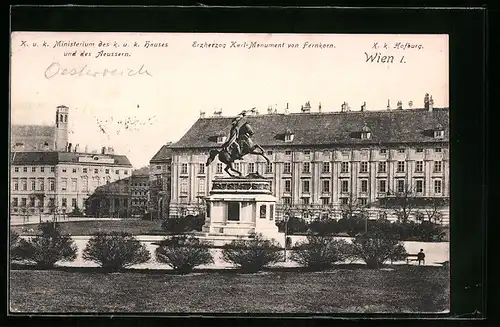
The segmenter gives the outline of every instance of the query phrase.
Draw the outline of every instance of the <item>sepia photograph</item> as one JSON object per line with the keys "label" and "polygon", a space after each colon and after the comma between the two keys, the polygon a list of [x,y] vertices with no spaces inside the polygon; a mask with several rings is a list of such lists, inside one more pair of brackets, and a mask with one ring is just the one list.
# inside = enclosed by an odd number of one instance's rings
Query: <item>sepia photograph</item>
{"label": "sepia photograph", "polygon": [[64,32],[11,32],[9,236],[8,293],[10,314],[52,314],[91,313],[306,314],[444,314],[450,312],[450,175],[449,37],[445,34],[295,34]]}

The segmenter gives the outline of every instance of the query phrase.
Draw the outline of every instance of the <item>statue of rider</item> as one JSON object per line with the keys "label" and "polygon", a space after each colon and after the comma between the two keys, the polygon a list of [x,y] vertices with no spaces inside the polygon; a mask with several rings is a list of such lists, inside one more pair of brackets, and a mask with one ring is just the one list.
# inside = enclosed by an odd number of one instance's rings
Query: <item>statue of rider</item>
{"label": "statue of rider", "polygon": [[230,153],[232,153],[231,149],[234,148],[235,154],[236,152],[236,157],[239,158],[241,153],[240,145],[236,142],[238,138],[239,134],[239,121],[246,115],[246,111],[242,111],[238,116],[234,118],[231,124],[230,134],[228,140],[223,144],[222,149],[227,151]]}

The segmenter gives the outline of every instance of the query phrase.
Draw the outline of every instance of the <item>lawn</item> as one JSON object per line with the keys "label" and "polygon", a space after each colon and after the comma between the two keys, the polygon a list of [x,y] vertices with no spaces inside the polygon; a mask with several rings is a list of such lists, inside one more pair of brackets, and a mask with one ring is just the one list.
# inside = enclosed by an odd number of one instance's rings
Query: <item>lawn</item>
{"label": "lawn", "polygon": [[10,270],[10,307],[12,312],[49,312],[53,313],[96,312],[150,312],[247,313],[385,313],[440,312],[449,309],[449,271],[441,267],[396,266],[391,270],[374,270],[350,267],[321,272],[306,272],[277,270],[251,274],[240,274],[231,271],[201,272],[183,276],[161,272],[129,272],[106,274],[91,270],[86,271],[78,270]]}
{"label": "lawn", "polygon": [[[59,222],[62,228],[64,233],[69,233],[74,236],[86,236],[91,235],[96,232],[105,232],[118,231],[127,232],[136,235],[143,235],[147,234],[149,235],[162,234],[161,221],[157,220],[150,221],[148,220],[125,219],[121,220],[113,220],[77,221],[66,221]],[[20,235],[31,235],[38,231],[38,224],[30,224],[26,225],[11,226],[11,230],[15,231]],[[34,232],[28,232],[31,228]]]}

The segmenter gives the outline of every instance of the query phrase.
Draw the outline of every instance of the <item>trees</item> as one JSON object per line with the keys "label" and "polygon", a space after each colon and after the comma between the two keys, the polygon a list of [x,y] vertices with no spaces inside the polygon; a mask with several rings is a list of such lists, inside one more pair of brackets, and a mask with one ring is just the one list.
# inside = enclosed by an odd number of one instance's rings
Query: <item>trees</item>
{"label": "trees", "polygon": [[357,236],[356,236],[352,242],[352,257],[362,260],[366,263],[369,268],[379,268],[388,260],[403,260],[407,254],[405,249],[403,243],[396,238],[381,231],[371,231]]}
{"label": "trees", "polygon": [[343,240],[336,240],[330,237],[314,235],[308,235],[307,241],[298,243],[294,248],[294,251],[292,252],[291,259],[313,270],[321,270],[331,268],[334,264],[334,263],[343,261],[347,259],[351,256],[351,252],[350,244]]}
{"label": "trees", "polygon": [[158,262],[165,263],[172,267],[176,272],[183,273],[191,273],[195,266],[213,263],[213,258],[209,250],[209,244],[194,237],[185,235],[177,236],[163,240],[159,245],[155,252],[156,258]]}

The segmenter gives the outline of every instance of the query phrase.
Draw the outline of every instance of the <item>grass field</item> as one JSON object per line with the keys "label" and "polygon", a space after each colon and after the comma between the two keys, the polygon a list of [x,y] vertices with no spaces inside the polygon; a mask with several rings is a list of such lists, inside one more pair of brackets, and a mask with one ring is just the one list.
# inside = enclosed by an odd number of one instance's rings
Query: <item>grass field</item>
{"label": "grass field", "polygon": [[54,313],[89,312],[143,312],[272,313],[383,313],[440,312],[449,309],[449,271],[441,267],[400,266],[390,270],[374,270],[359,268],[344,268],[321,272],[271,271],[254,274],[239,274],[235,272],[201,272],[183,276],[159,272],[127,272],[111,274],[100,273],[95,270],[53,270],[49,271],[33,270],[10,270],[10,307],[12,312],[50,312]]}
{"label": "grass field", "polygon": [[[61,227],[65,233],[69,233],[74,236],[86,236],[91,235],[96,232],[102,232],[121,231],[130,233],[134,235],[145,235],[164,234],[161,227],[161,220],[155,220],[151,221],[147,220],[126,219],[122,220],[114,220],[78,221],[60,222]],[[31,235],[35,233],[27,231],[31,229],[36,233],[38,228],[38,224],[30,224],[26,225],[11,226],[11,229],[21,235]]]}

